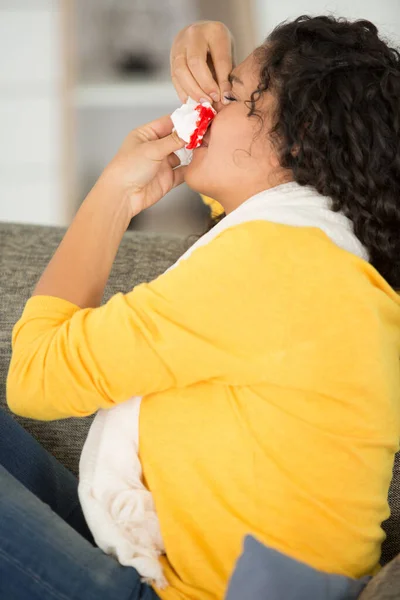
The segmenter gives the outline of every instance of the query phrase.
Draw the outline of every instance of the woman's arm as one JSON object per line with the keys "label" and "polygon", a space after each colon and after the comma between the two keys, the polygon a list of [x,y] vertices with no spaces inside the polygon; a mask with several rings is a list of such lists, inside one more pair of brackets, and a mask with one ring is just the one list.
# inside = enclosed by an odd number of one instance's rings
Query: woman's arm
{"label": "woman's arm", "polygon": [[[54,297],[38,296],[31,298],[13,332],[13,352],[7,384],[7,401],[12,411],[23,416],[45,420],[88,415],[100,408],[109,408],[136,395],[147,395],[171,389],[177,389],[212,380],[223,385],[245,385],[253,382],[254,372],[258,373],[257,361],[251,357],[261,352],[254,340],[259,315],[268,311],[263,291],[277,286],[268,273],[259,274],[260,245],[268,234],[268,225],[257,223],[245,223],[222,232],[208,244],[195,250],[175,267],[151,282],[140,284],[127,294],[116,294],[102,307],[81,309],[74,304]],[[251,293],[243,293],[251,281]]]}
{"label": "woman's arm", "polygon": [[112,265],[123,235],[127,228],[132,217],[161,199],[169,190],[183,182],[185,168],[172,169],[179,165],[179,159],[172,153],[185,144],[175,134],[171,134],[172,124],[169,116],[165,116],[130,133],[116,156],[108,166],[83,203],[68,231],[37,285],[33,295],[52,296],[66,300],[82,308],[99,306]]}
{"label": "woman's arm", "polygon": [[93,189],[83,203],[55,254],[40,279],[32,295],[53,296],[64,299],[82,308],[99,306],[109,274],[123,235],[129,224],[132,215],[127,204],[115,201],[114,190],[99,182]]}

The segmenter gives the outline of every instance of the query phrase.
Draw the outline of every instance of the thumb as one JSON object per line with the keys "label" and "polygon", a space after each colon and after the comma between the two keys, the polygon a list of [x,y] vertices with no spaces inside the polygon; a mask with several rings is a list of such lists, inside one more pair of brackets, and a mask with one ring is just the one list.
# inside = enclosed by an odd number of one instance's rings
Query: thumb
{"label": "thumb", "polygon": [[183,148],[187,143],[179,137],[176,130],[169,135],[163,138],[156,140],[148,142],[148,157],[154,160],[161,161],[170,154],[181,148]]}

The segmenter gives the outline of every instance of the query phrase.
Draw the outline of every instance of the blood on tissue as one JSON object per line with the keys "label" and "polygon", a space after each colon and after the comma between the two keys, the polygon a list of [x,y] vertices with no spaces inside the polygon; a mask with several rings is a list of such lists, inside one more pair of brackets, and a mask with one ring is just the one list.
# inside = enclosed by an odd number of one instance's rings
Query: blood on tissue
{"label": "blood on tissue", "polygon": [[209,124],[216,114],[214,109],[199,104],[194,109],[199,113],[199,117],[196,123],[196,128],[190,138],[190,140],[186,148],[190,150],[197,148],[201,143],[201,141],[207,129]]}

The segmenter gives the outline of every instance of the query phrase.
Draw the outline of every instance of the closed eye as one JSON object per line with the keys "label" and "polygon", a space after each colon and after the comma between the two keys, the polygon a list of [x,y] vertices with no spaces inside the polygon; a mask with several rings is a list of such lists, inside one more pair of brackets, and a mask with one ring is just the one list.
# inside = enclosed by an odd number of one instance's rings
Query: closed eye
{"label": "closed eye", "polygon": [[229,96],[225,95],[225,98],[230,101],[237,101],[237,99],[232,96]]}

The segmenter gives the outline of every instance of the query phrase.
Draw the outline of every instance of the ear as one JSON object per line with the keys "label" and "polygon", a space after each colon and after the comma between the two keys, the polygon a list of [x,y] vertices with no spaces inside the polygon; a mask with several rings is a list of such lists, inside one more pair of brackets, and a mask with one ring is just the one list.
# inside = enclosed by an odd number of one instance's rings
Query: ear
{"label": "ear", "polygon": [[280,163],[279,158],[277,153],[272,149],[272,151],[270,157],[270,163],[272,167],[276,169],[280,167]]}

